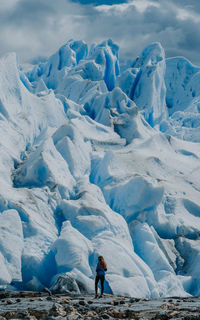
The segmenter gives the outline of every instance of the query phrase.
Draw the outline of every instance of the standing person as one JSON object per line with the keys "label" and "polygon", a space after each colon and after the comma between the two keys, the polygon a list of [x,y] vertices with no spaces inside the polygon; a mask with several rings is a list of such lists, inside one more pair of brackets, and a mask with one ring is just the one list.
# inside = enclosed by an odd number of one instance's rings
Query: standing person
{"label": "standing person", "polygon": [[105,273],[107,270],[107,265],[103,257],[104,256],[99,256],[98,259],[98,261],[96,269],[95,287],[95,298],[99,297],[98,296],[98,283],[100,279],[101,285],[101,293],[100,298],[103,297],[104,287]]}

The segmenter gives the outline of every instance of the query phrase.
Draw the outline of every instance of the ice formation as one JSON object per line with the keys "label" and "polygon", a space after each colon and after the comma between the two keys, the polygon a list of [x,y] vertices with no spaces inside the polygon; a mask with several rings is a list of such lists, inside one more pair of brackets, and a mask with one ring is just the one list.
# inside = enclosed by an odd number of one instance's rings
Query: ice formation
{"label": "ice formation", "polygon": [[0,285],[39,291],[55,284],[60,275],[69,276],[73,283],[88,292],[94,292],[95,269],[98,255],[103,255],[108,265],[105,288],[106,292],[137,297],[183,296],[200,294],[199,258],[200,254],[200,184],[199,180],[200,166],[200,88],[199,84],[200,68],[181,57],[166,59],[164,50],[159,43],[152,43],[120,74],[119,47],[110,40],[90,47],[82,41],[70,40],[48,59],[26,70],[18,65],[15,54],[8,54],[0,59],[0,183]]}

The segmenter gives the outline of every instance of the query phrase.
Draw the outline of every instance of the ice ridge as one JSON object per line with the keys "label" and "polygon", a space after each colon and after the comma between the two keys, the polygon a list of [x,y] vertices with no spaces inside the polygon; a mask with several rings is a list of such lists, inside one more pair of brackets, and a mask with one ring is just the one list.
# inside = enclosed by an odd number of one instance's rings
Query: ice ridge
{"label": "ice ridge", "polygon": [[52,56],[26,70],[18,65],[15,54],[6,55],[0,59],[0,222],[0,286],[17,289],[38,290],[52,286],[61,275],[66,274],[73,278],[80,290],[90,293],[94,292],[95,269],[98,255],[103,254],[108,264],[105,287],[107,293],[145,298],[156,298],[166,296],[187,296],[200,294],[199,258],[200,254],[200,184],[199,179],[200,139],[200,103],[199,68],[180,56],[166,59],[164,50],[159,42],[151,44],[120,73],[119,48],[111,39],[90,47],[83,41],[69,40]]}

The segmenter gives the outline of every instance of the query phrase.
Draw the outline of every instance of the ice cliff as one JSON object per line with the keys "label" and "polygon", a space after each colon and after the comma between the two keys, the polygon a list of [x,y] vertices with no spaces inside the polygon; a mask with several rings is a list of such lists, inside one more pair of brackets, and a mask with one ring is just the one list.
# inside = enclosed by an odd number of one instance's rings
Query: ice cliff
{"label": "ice cliff", "polygon": [[60,274],[66,273],[74,278],[82,289],[90,293],[94,291],[95,269],[98,255],[102,254],[107,262],[106,292],[137,297],[183,296],[200,294],[200,174],[200,68],[181,57],[166,59],[164,50],[158,42],[150,45],[120,73],[119,47],[110,40],[88,47],[85,42],[70,40],[45,61],[27,69],[18,65],[15,54],[8,54],[0,59],[0,269],[0,286],[38,290],[52,285]]}

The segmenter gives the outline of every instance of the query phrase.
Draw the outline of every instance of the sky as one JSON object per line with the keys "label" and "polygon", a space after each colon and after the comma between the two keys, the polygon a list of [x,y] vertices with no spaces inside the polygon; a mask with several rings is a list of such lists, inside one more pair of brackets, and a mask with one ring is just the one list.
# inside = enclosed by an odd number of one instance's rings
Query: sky
{"label": "sky", "polygon": [[200,0],[81,0],[0,0],[0,55],[10,52],[16,52],[20,63],[24,62],[38,56],[49,56],[58,50],[68,39],[82,40],[86,41],[89,45],[94,42],[98,43],[110,38],[120,46],[120,57],[124,59],[134,59],[145,47],[153,42],[160,41],[165,50],[167,57],[176,56],[183,56],[190,60],[194,64],[200,65]]}

